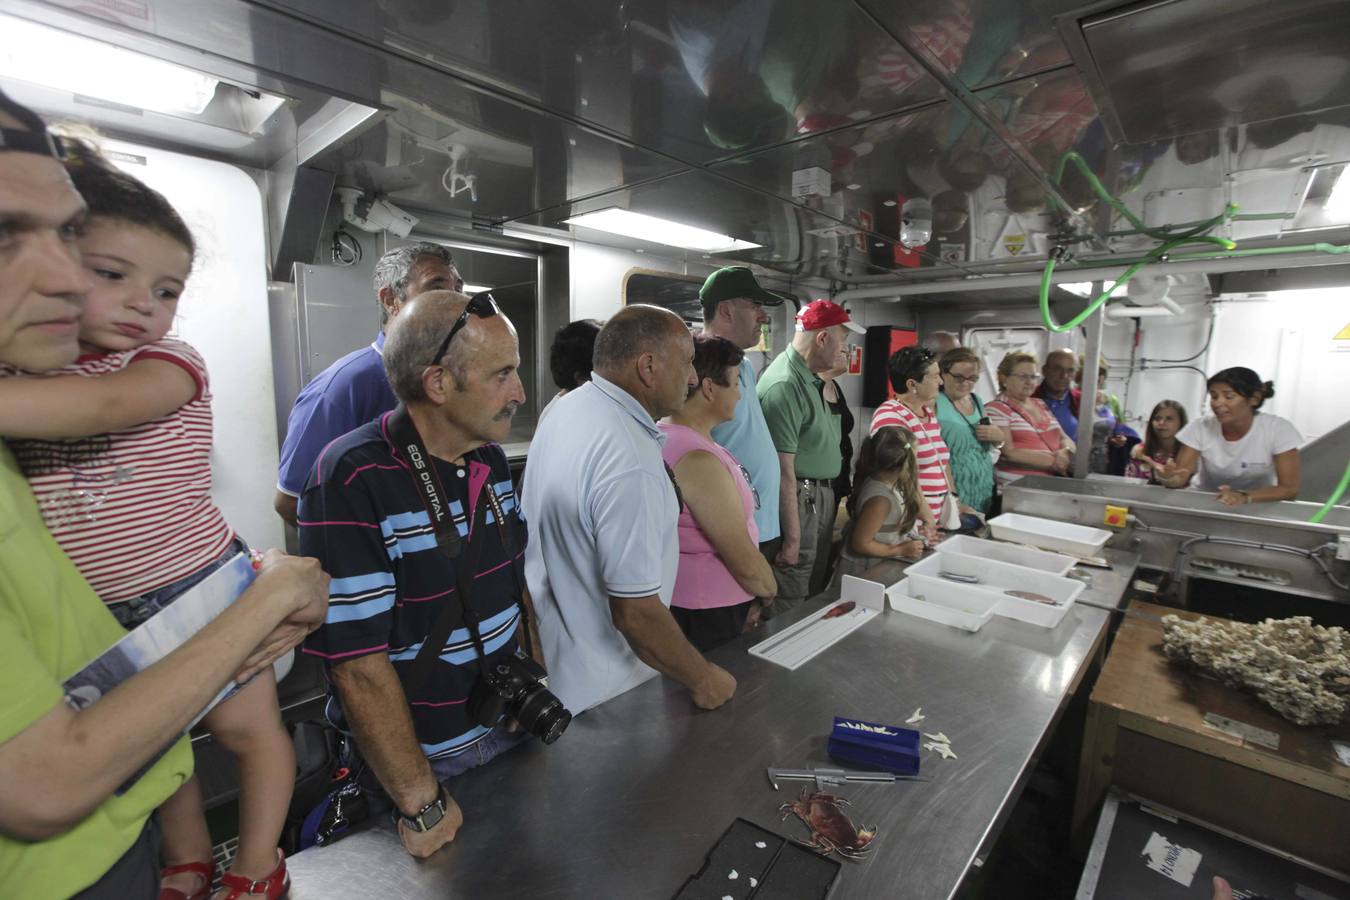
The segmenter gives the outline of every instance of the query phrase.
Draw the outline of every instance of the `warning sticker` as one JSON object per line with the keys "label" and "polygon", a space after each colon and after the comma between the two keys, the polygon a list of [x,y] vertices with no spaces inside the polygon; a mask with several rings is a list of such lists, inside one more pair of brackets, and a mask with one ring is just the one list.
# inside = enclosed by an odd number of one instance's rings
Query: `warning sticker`
{"label": "warning sticker", "polygon": [[1200,853],[1173,843],[1163,836],[1154,831],[1141,854],[1145,857],[1148,868],[1165,876],[1186,887],[1190,886],[1202,857]]}

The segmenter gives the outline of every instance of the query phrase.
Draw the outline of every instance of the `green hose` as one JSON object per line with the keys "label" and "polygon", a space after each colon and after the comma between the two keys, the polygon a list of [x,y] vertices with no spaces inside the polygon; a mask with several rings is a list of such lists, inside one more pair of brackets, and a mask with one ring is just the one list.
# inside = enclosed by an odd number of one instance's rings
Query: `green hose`
{"label": "green hose", "polygon": [[1117,288],[1127,283],[1143,266],[1157,262],[1168,255],[1171,250],[1188,243],[1215,243],[1231,252],[1236,245],[1225,239],[1199,235],[1182,234],[1171,238],[1142,258],[1137,260],[1108,288],[1068,322],[1061,325],[1055,322],[1049,306],[1050,284],[1056,261],[1052,256],[1046,263],[1040,285],[1040,310],[1045,326],[1054,333],[1062,333],[1076,328],[1106,303]]}
{"label": "green hose", "polygon": [[1076,151],[1069,151],[1060,158],[1054,173],[1056,184],[1061,183],[1066,165],[1071,161],[1089,183],[1095,193],[1113,209],[1129,221],[1139,231],[1162,242],[1159,246],[1134,263],[1105,291],[1070,321],[1062,325],[1055,323],[1050,310],[1049,300],[1051,277],[1055,267],[1055,257],[1049,258],[1043,271],[1040,288],[1040,311],[1046,327],[1054,333],[1061,333],[1077,327],[1105,304],[1116,289],[1125,284],[1144,266],[1159,261],[1175,248],[1190,243],[1212,244],[1226,251],[1233,251],[1237,245],[1229,239],[1203,234],[1226,221],[1236,213],[1237,207],[1229,203],[1219,215],[1199,223],[1187,231],[1176,233],[1171,227],[1151,228],[1108,191]]}
{"label": "green hose", "polygon": [[1340,500],[1350,486],[1350,464],[1348,464],[1341,480],[1324,505],[1317,510],[1309,520],[1312,523],[1320,523],[1327,514]]}

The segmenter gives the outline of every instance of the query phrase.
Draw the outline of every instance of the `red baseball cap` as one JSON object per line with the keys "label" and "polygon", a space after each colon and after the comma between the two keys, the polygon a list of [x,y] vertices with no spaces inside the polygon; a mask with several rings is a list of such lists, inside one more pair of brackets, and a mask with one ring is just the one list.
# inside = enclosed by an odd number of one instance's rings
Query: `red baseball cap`
{"label": "red baseball cap", "polygon": [[818,299],[810,303],[797,314],[797,331],[814,331],[837,325],[841,325],[858,334],[865,334],[865,329],[852,321],[848,313],[840,306],[826,299]]}

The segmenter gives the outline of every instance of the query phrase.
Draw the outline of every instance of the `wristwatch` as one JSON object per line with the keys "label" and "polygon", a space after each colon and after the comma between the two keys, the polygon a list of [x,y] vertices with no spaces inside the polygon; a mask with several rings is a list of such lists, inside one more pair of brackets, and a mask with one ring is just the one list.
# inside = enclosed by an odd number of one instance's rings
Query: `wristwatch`
{"label": "wristwatch", "polygon": [[399,818],[404,825],[411,830],[421,833],[427,832],[436,826],[445,816],[448,806],[449,799],[444,786],[440,786],[435,800],[425,806],[413,816],[404,815],[400,813]]}

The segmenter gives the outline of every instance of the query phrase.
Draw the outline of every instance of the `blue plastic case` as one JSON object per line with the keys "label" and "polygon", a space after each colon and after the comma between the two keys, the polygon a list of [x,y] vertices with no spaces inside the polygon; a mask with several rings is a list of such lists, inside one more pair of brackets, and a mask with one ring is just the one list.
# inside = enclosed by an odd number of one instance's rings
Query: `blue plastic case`
{"label": "blue plastic case", "polygon": [[893,725],[886,725],[836,716],[827,745],[827,752],[832,759],[844,765],[886,770],[903,775],[916,775],[920,770],[920,731]]}

